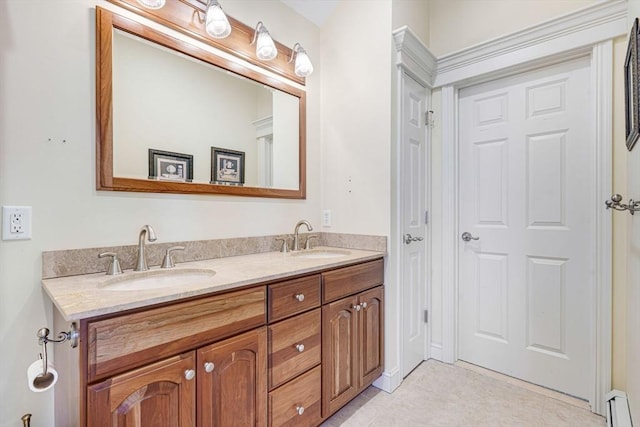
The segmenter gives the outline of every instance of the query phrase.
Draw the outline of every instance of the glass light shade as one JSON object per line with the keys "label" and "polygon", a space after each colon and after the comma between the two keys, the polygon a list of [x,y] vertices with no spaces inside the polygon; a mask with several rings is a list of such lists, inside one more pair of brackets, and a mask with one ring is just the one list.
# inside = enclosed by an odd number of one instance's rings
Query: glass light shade
{"label": "glass light shade", "polygon": [[137,0],[141,5],[147,8],[152,9],[159,9],[165,6],[166,0]]}
{"label": "glass light shade", "polygon": [[270,60],[274,59],[277,55],[277,49],[274,42],[268,32],[263,25],[258,31],[256,46],[256,54],[259,59],[264,60]]}
{"label": "glass light shade", "polygon": [[214,38],[225,38],[231,34],[231,26],[227,17],[219,4],[216,0],[209,0],[206,11],[205,28],[207,33]]}
{"label": "glass light shade", "polygon": [[313,66],[305,50],[300,47],[296,55],[294,71],[297,76],[302,77],[306,77],[313,73]]}

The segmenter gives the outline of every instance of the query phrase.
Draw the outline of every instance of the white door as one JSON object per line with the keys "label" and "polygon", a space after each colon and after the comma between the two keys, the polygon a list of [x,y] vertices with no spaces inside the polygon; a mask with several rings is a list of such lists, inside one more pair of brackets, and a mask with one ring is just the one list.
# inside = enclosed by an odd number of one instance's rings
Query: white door
{"label": "white door", "polygon": [[402,131],[400,153],[401,200],[402,252],[402,282],[403,308],[402,316],[403,346],[403,378],[425,359],[426,339],[426,329],[424,312],[426,307],[426,281],[425,270],[426,260],[425,189],[426,185],[425,160],[425,136],[426,88],[405,74],[403,78],[402,101]]}
{"label": "white door", "polygon": [[460,206],[459,231],[470,233],[469,241],[459,240],[459,359],[582,398],[590,398],[595,386],[595,279],[594,275],[595,241],[594,203],[601,203],[595,200],[595,139],[591,121],[589,60],[585,58],[460,90]]}

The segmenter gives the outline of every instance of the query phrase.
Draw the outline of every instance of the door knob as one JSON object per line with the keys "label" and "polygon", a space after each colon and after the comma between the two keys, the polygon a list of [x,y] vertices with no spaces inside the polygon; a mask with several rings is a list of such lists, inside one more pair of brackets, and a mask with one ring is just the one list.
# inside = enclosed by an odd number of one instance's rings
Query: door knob
{"label": "door knob", "polygon": [[185,379],[189,381],[194,379],[196,375],[196,374],[195,370],[191,369],[189,369],[184,372]]}
{"label": "door knob", "polygon": [[411,242],[418,241],[422,241],[423,239],[423,237],[419,237],[419,236],[414,237],[410,234],[408,233],[404,235],[403,239],[405,244],[410,244]]}
{"label": "door knob", "polygon": [[461,237],[463,241],[468,242],[472,240],[479,240],[479,237],[476,237],[472,236],[472,234],[468,232],[463,232],[461,236]]}
{"label": "door knob", "polygon": [[206,362],[204,365],[205,372],[210,373],[215,369],[215,364],[211,362]]}

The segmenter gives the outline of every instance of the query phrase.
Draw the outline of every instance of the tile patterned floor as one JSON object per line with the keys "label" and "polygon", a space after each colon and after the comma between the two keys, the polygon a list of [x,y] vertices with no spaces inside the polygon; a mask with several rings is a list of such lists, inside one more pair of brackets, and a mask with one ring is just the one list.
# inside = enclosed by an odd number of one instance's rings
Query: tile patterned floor
{"label": "tile patterned floor", "polygon": [[396,426],[401,427],[424,426],[447,427],[602,427],[606,425],[605,419],[590,412],[584,402],[515,380],[460,364],[451,365],[431,360],[420,364],[393,394],[389,394],[370,386],[363,393],[325,422],[321,427],[335,427]]}

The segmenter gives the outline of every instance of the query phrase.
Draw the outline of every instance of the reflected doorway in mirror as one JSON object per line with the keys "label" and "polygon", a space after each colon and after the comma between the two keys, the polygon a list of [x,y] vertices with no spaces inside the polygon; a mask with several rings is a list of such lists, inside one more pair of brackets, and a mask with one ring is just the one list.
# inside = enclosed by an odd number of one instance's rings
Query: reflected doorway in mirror
{"label": "reflected doorway in mirror", "polygon": [[168,180],[186,182],[191,182],[193,179],[193,155],[172,152],[153,149],[149,149],[149,179],[162,180]]}
{"label": "reflected doorway in mirror", "polygon": [[211,184],[234,185],[243,186],[245,179],[244,171],[245,165],[245,152],[215,147],[211,147]]}

